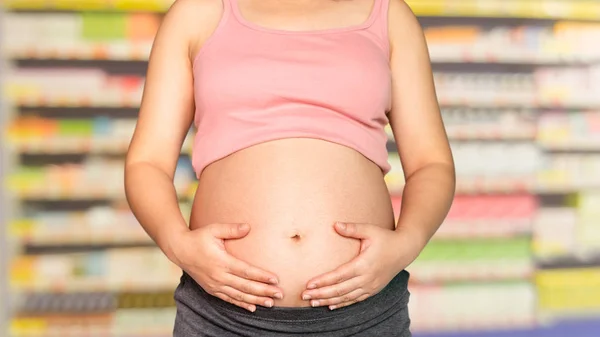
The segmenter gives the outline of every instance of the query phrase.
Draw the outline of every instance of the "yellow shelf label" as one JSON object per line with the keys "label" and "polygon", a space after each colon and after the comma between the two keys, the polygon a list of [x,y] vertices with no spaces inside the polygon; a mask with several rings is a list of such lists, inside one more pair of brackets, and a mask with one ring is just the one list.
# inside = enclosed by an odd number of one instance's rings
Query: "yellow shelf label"
{"label": "yellow shelf label", "polygon": [[47,7],[48,5],[48,1],[46,0],[5,0],[4,2],[4,6],[8,8],[29,9],[43,9]]}
{"label": "yellow shelf label", "polygon": [[162,11],[166,10],[173,1],[169,0],[115,0],[114,3],[115,8],[121,10],[134,10],[157,11]]}
{"label": "yellow shelf label", "polygon": [[67,10],[77,9],[78,10],[100,10],[109,7],[109,2],[106,0],[54,0],[51,7],[58,9]]}
{"label": "yellow shelf label", "polygon": [[416,15],[425,16],[445,16],[500,17],[541,18],[566,19],[589,19],[594,20],[599,18],[600,14],[600,3],[591,0],[574,2],[567,0],[539,0],[535,1],[511,0],[406,0],[406,2],[411,8]]}

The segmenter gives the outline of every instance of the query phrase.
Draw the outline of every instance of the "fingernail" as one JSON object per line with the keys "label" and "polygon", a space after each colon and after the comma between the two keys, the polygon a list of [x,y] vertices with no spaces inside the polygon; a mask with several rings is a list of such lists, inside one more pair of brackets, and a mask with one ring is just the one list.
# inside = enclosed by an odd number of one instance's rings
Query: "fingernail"
{"label": "fingernail", "polygon": [[314,301],[311,302],[311,306],[314,307],[320,306],[319,305],[319,301],[314,300]]}
{"label": "fingernail", "polygon": [[337,309],[337,306],[333,305],[329,307],[330,310],[334,310]]}
{"label": "fingernail", "polygon": [[340,229],[345,230],[346,228],[346,224],[342,223],[337,223],[337,224]]}
{"label": "fingernail", "polygon": [[276,293],[275,292],[274,297],[278,299],[282,299],[283,297],[284,296],[280,293]]}
{"label": "fingernail", "polygon": [[248,309],[250,312],[255,312],[256,308],[253,306],[249,306]]}
{"label": "fingernail", "polygon": [[246,224],[239,224],[238,229],[242,231],[244,231],[248,229],[250,227]]}
{"label": "fingernail", "polygon": [[270,283],[276,285],[278,284],[278,280],[275,278],[270,278],[269,281]]}
{"label": "fingernail", "polygon": [[302,299],[305,300],[310,300],[311,298],[311,296],[310,295],[306,295],[306,294],[302,296]]}
{"label": "fingernail", "polygon": [[310,284],[309,284],[307,288],[310,289],[315,289],[317,287],[316,284],[312,283]]}
{"label": "fingernail", "polygon": [[267,300],[266,302],[265,300],[265,306],[270,308],[271,307],[273,306],[273,302],[271,300]]}

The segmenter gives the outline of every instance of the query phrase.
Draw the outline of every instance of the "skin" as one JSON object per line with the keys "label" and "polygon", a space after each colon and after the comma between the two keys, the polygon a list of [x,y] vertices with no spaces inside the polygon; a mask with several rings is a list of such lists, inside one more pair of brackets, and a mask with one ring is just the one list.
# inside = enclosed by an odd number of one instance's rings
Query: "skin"
{"label": "skin", "polygon": [[[193,120],[194,109],[192,63],[194,56],[216,27],[222,12],[222,2],[211,0],[177,0],[167,14],[157,35],[151,55],[139,118],[126,160],[125,187],[129,205],[147,233],[170,260],[188,273],[210,294],[253,312],[257,305],[272,306],[272,299],[282,297],[282,290],[277,287],[277,275],[248,264],[228,254],[224,244],[226,240],[244,238],[252,229],[244,224],[214,224],[193,230],[189,229],[179,209],[173,178],[181,147]],[[455,178],[453,161],[437,102],[426,44],[419,24],[407,5],[398,0],[391,0],[389,11],[390,63],[393,79],[393,106],[389,116],[406,178],[401,214],[395,231],[364,224],[337,224],[333,227],[340,235],[360,240],[360,253],[356,258],[332,271],[311,279],[303,296],[314,306],[329,306],[332,310],[364,300],[382,290],[395,275],[413,262],[439,227],[448,212],[454,194]]]}
{"label": "skin", "polygon": [[[389,31],[391,50],[390,60],[393,82],[393,105],[389,117],[406,179],[401,212],[395,231],[390,232],[375,226],[359,224],[348,224],[344,229],[338,225],[334,226],[340,235],[361,240],[361,252],[358,257],[329,273],[319,276],[308,282],[305,295],[315,302],[313,306],[329,306],[333,309],[349,305],[365,299],[383,289],[395,275],[413,262],[440,226],[448,212],[454,196],[455,186],[454,164],[437,101],[427,46],[422,30],[414,14],[404,2],[391,0],[389,10]],[[411,247],[403,250],[392,249],[388,247]],[[317,286],[311,291],[311,285]]]}

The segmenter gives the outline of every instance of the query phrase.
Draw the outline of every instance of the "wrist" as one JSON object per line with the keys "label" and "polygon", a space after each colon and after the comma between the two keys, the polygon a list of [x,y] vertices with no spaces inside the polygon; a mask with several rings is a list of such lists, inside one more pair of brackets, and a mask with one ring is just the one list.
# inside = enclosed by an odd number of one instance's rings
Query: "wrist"
{"label": "wrist", "polygon": [[166,231],[160,234],[161,239],[158,243],[159,247],[170,261],[180,267],[181,267],[181,257],[182,239],[186,233],[189,233],[190,229],[186,226],[180,226],[176,228],[170,228]]}
{"label": "wrist", "polygon": [[395,230],[396,236],[403,248],[402,251],[410,256],[411,262],[418,257],[418,256],[425,247],[429,240],[426,235],[417,229],[412,228],[407,226],[399,226]]}

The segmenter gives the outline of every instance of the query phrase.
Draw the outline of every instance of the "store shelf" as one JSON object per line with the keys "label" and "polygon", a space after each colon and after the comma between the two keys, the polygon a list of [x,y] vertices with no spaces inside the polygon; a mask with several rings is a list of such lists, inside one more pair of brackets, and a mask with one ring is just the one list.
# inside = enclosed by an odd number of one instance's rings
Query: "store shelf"
{"label": "store shelf", "polygon": [[519,329],[511,328],[507,328],[496,331],[483,330],[469,332],[461,331],[463,332],[431,333],[422,333],[418,332],[413,335],[416,337],[563,337],[567,336],[586,337],[596,337],[600,328],[600,320],[572,320],[574,321],[561,322],[547,326],[536,328]]}
{"label": "store shelf", "polygon": [[173,2],[173,0],[84,0],[4,0],[4,7],[8,9],[29,10],[43,11],[52,10],[85,11],[137,11],[164,12]]}
{"label": "store shelf", "polygon": [[[11,286],[13,290],[32,292],[143,292],[172,291],[179,281],[181,270],[164,258],[162,252],[156,248],[138,248],[114,249],[103,252],[78,253],[49,255],[21,256],[13,261],[11,269]],[[141,279],[138,275],[145,275]]]}
{"label": "store shelf", "polygon": [[600,3],[592,0],[571,1],[563,0],[533,0],[529,1],[515,0],[406,0],[407,3],[418,16],[426,16],[447,17],[451,16],[470,17],[499,17],[545,19],[591,20],[596,21],[600,16]]}
{"label": "store shelf", "polygon": [[[558,318],[570,317],[598,317],[600,256],[589,252],[599,251],[600,233],[597,229],[600,161],[600,98],[600,52],[596,46],[600,32],[600,2],[589,0],[407,0],[414,12],[421,16],[432,60],[438,97],[457,166],[457,196],[448,217],[419,259],[411,267],[411,320],[415,337],[598,337],[599,323],[554,324]],[[16,156],[9,175],[2,176],[20,211],[10,220],[9,239],[19,247],[11,267],[11,289],[20,300],[11,314],[12,337],[38,336],[170,337],[175,311],[171,294],[181,274],[155,247],[139,248],[153,243],[125,206],[122,185],[122,163],[138,112],[152,39],[163,14],[173,0],[4,0],[8,12],[2,50],[15,67],[3,82],[15,115],[8,127],[5,148]],[[388,126],[391,172],[385,177],[397,216],[405,180],[392,134]],[[183,214],[188,214],[196,184],[188,156],[181,156],[175,180]],[[188,137],[181,153],[190,153],[192,137]],[[74,320],[73,308],[82,308]]]}
{"label": "store shelf", "polygon": [[[15,141],[11,145],[17,153],[33,155],[47,155],[70,154],[111,154],[124,155],[127,151],[130,141],[130,137],[126,137],[122,139],[116,139],[113,137],[67,137],[45,138],[36,138],[28,137],[21,140]],[[182,147],[182,153],[187,154],[191,152],[191,140],[187,140]]]}
{"label": "store shelf", "polygon": [[[98,43],[62,46],[53,46],[35,45],[19,47],[9,51],[8,58],[19,61],[50,61],[54,60],[71,61],[90,61],[133,62],[147,63],[152,41],[147,42],[109,43]],[[453,46],[438,46],[434,44],[429,46],[431,62],[435,64],[449,63],[454,64],[504,64],[540,66],[547,65],[587,65],[600,63],[600,55],[586,55],[566,53],[564,55],[545,53],[516,53],[509,50],[495,52],[484,48],[457,48]]]}
{"label": "store shelf", "polygon": [[[600,15],[600,4],[594,1],[584,0],[573,2],[562,0],[534,0],[524,3],[518,0],[409,0],[407,2],[416,14],[422,16],[454,16],[477,17],[510,17],[544,19],[596,20]],[[164,12],[173,1],[169,0],[152,0],[148,1],[130,0],[117,0],[113,1],[105,0],[84,1],[70,0],[6,0],[4,6],[9,9],[32,10],[104,11],[139,11]]]}

